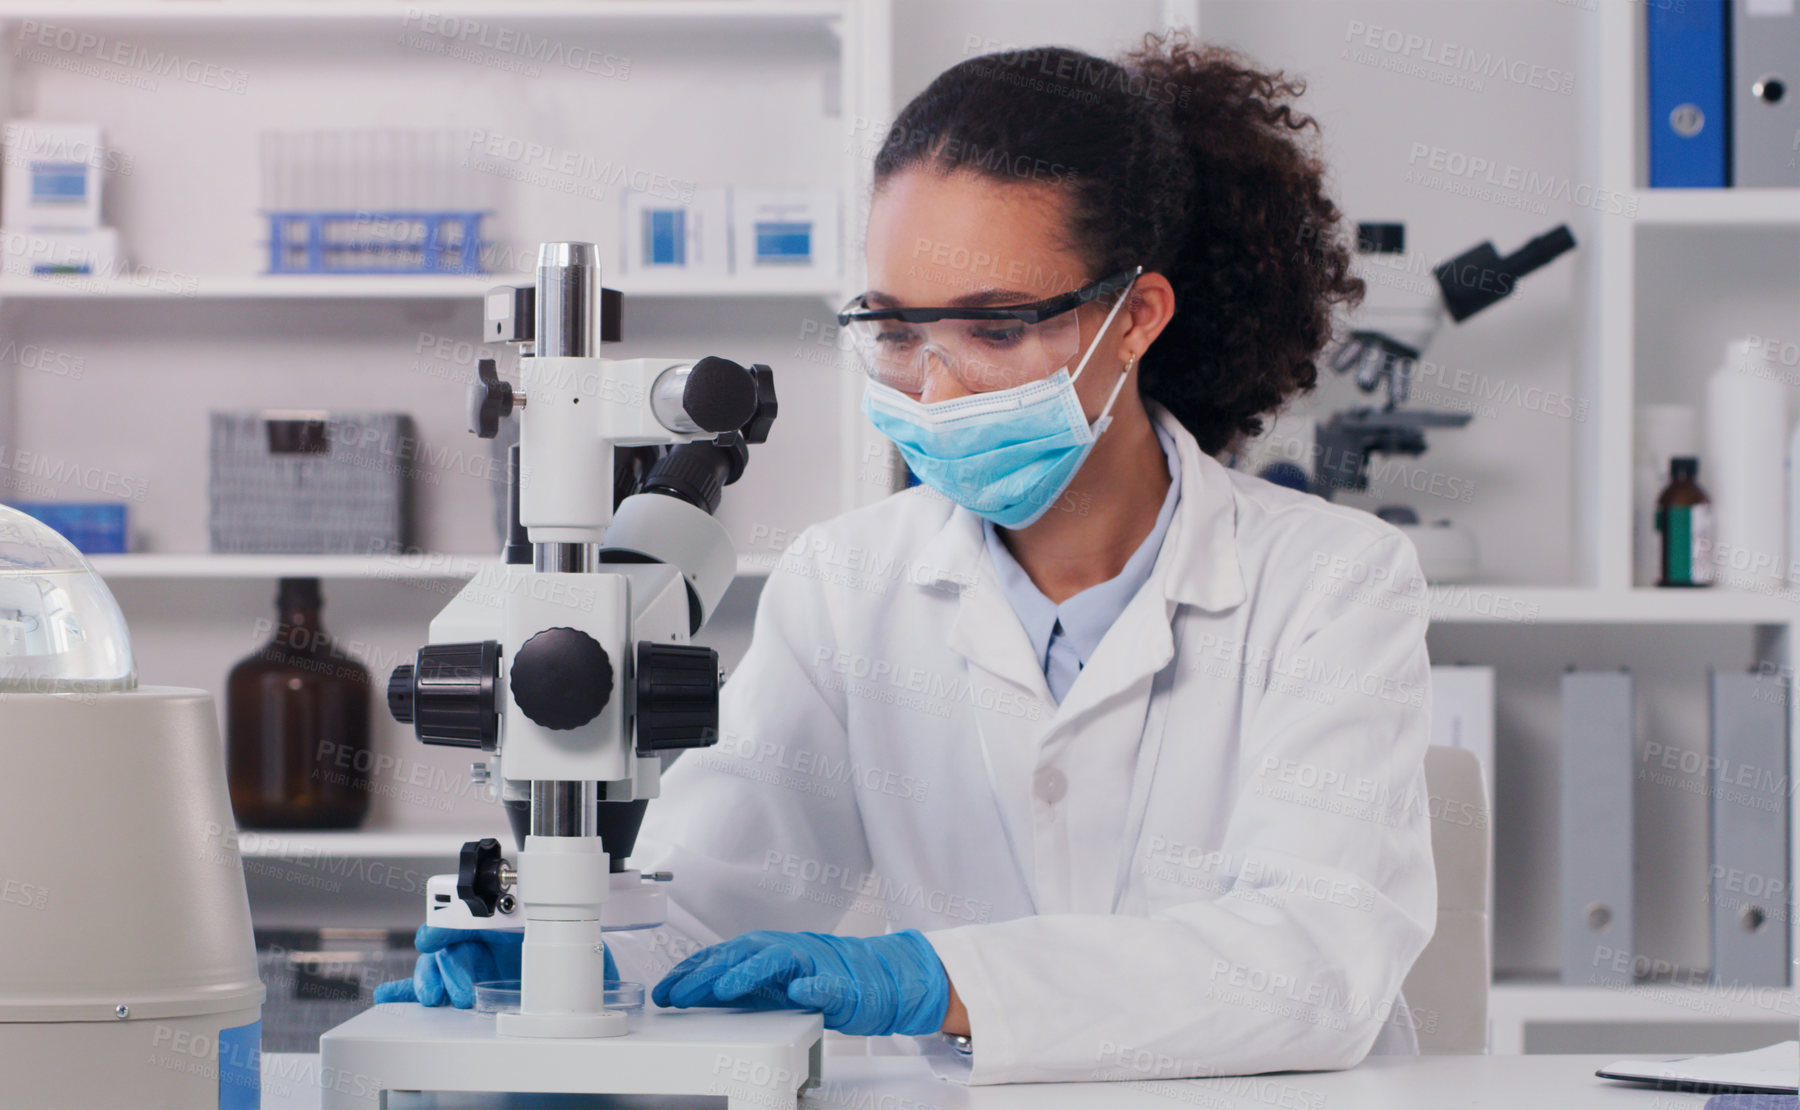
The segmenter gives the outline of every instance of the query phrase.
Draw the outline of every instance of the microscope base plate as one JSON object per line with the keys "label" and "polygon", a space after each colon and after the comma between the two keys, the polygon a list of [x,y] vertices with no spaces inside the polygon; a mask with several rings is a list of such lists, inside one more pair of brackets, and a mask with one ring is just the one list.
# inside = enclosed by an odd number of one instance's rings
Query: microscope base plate
{"label": "microscope base plate", "polygon": [[778,1110],[795,1105],[798,1089],[818,1084],[823,1020],[817,1014],[788,1011],[663,1010],[647,1005],[639,1027],[623,1036],[588,1039],[501,1037],[493,1015],[400,1002],[376,1006],[321,1035],[322,1110],[360,1110],[401,1105],[390,1093],[411,1091],[726,1096],[729,1110]]}

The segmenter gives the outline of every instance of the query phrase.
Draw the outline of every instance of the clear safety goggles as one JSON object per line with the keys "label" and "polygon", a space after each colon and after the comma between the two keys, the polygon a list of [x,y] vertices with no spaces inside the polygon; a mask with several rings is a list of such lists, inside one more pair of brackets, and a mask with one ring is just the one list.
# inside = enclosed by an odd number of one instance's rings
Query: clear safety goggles
{"label": "clear safety goggles", "polygon": [[990,307],[870,308],[862,295],[853,299],[836,317],[867,375],[906,394],[920,394],[934,360],[974,393],[1007,389],[1044,378],[1072,362],[1083,348],[1075,309],[1096,299],[1120,294],[1143,269],[1136,266],[1056,297],[1028,304]]}

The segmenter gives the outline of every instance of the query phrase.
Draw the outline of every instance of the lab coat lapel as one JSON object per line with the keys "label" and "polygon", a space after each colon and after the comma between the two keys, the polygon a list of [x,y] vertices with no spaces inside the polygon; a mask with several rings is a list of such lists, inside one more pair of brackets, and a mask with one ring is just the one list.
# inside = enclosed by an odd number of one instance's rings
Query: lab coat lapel
{"label": "lab coat lapel", "polygon": [[1221,464],[1203,453],[1192,436],[1161,407],[1152,405],[1152,416],[1175,441],[1181,475],[1181,494],[1151,576],[1109,630],[1059,708],[1057,723],[1077,719],[1125,693],[1140,699],[1147,695],[1147,682],[1173,658],[1174,646],[1171,625],[1179,603],[1214,611],[1232,608],[1246,597],[1236,546],[1235,502],[1229,478]]}
{"label": "lab coat lapel", "polygon": [[975,668],[1014,686],[1032,698],[1049,704],[1050,696],[1039,661],[1035,659],[1031,644],[987,557],[980,517],[958,506],[940,532],[922,550],[921,563],[940,586],[951,581],[961,592],[956,614],[948,634],[948,646]]}
{"label": "lab coat lapel", "polygon": [[1237,548],[1236,498],[1230,474],[1222,464],[1201,450],[1193,436],[1160,405],[1150,404],[1152,417],[1176,442],[1182,478],[1182,492],[1158,568],[1163,575],[1163,590],[1168,599],[1211,612],[1223,612],[1243,603],[1247,595]]}
{"label": "lab coat lapel", "polygon": [[1090,660],[1066,694],[1055,715],[1056,729],[1103,709],[1110,700],[1123,696],[1141,700],[1147,692],[1149,679],[1169,661],[1173,652],[1167,605],[1155,572],[1128,604],[1096,648]]}

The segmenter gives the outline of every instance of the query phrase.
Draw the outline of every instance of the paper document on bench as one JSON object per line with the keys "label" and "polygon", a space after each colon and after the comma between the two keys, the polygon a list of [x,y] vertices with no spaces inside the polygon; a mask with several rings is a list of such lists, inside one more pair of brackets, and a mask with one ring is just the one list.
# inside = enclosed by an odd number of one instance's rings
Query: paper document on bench
{"label": "paper document on bench", "polygon": [[1729,1090],[1753,1092],[1794,1093],[1800,1088],[1800,1041],[1787,1041],[1752,1051],[1730,1054],[1698,1056],[1666,1061],[1621,1060],[1597,1071],[1598,1077],[1681,1087],[1685,1089]]}

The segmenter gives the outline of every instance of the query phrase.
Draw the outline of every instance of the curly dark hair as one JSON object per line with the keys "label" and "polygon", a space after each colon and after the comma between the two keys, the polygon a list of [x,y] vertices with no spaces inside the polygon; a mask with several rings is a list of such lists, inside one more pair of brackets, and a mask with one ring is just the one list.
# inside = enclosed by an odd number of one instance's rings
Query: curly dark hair
{"label": "curly dark hair", "polygon": [[971,58],[945,71],[904,108],[873,163],[876,187],[898,171],[925,164],[940,173],[973,172],[998,180],[1052,180],[1070,200],[1069,226],[1061,230],[1094,279],[1139,264],[1166,277],[1175,289],[1176,313],[1141,361],[1140,392],[1168,409],[1210,454],[1263,431],[1263,416],[1317,383],[1317,358],[1331,336],[1334,305],[1360,303],[1365,285],[1351,274],[1351,250],[1340,236],[1340,211],[1326,192],[1324,168],[1299,134],[1318,125],[1289,102],[1305,90],[1305,82],[1262,70],[1231,49],[1195,44],[1184,31],[1150,35],[1117,62],[1057,46],[1009,51]]}

